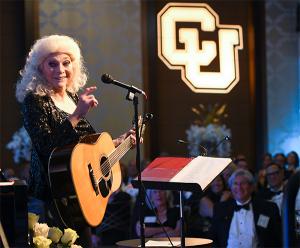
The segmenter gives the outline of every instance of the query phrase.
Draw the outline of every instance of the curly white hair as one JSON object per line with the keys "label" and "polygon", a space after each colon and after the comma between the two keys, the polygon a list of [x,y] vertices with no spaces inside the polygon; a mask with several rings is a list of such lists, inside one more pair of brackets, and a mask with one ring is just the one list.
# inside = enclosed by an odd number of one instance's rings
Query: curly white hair
{"label": "curly white hair", "polygon": [[23,102],[26,95],[30,92],[39,95],[50,95],[53,91],[51,87],[48,85],[46,80],[39,69],[39,67],[42,63],[50,54],[59,52],[64,53],[69,55],[73,64],[74,72],[73,83],[67,86],[67,90],[71,92],[71,93],[75,93],[86,84],[87,78],[87,71],[84,65],[84,63],[79,46],[77,41],[66,35],[55,35],[45,36],[37,40],[32,47],[27,57],[25,66],[20,72],[21,77],[17,84],[16,89],[16,97],[19,102]]}

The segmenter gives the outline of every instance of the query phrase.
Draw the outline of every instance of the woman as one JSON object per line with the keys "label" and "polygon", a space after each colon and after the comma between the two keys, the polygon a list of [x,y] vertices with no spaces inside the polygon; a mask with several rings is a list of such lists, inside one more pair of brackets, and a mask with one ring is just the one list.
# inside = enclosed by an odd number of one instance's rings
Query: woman
{"label": "woman", "polygon": [[203,196],[198,194],[194,194],[193,204],[191,205],[190,228],[190,235],[198,237],[207,238],[211,238],[211,227],[212,223],[213,211],[214,204],[219,202],[223,202],[231,198],[231,194],[229,190],[226,189],[226,184],[224,179],[220,174],[212,181],[208,189]]}
{"label": "woman", "polygon": [[[145,237],[152,237],[156,238],[161,237],[166,237],[166,231],[169,237],[179,236],[180,232],[179,207],[172,207],[172,192],[168,191],[156,190],[148,190],[147,193],[148,196],[146,200],[147,206],[144,213],[145,233]],[[135,227],[136,236],[140,236],[140,224],[137,214],[134,219]],[[139,213],[139,211],[134,211],[135,214]],[[151,202],[150,204],[149,199]]]}
{"label": "woman", "polygon": [[260,169],[257,175],[257,188],[260,189],[265,188],[267,186],[267,182],[265,174],[266,174],[266,167],[270,164],[271,164],[273,160],[272,159],[272,155],[269,153],[265,153],[262,158],[262,164]]}
{"label": "woman", "polygon": [[293,174],[295,173],[299,166],[299,158],[298,154],[294,151],[292,151],[288,153],[287,158],[287,162],[286,169],[288,176],[288,178]]}
{"label": "woman", "polygon": [[[22,104],[22,110],[24,125],[32,141],[32,153],[29,186],[29,193],[39,199],[43,200],[49,205],[51,198],[47,181],[47,168],[48,160],[52,150],[56,147],[78,142],[81,137],[96,132],[85,117],[90,110],[98,106],[98,101],[93,94],[97,88],[94,86],[86,88],[78,97],[77,92],[85,86],[87,79],[87,75],[80,49],[77,42],[70,37],[61,35],[52,35],[43,37],[35,42],[28,55],[24,69],[20,72],[21,78],[17,84],[16,93],[17,100]],[[90,230],[84,225],[78,228],[79,235],[82,240],[81,244],[85,247],[90,246]],[[116,147],[130,134],[135,145],[134,131],[131,130],[113,141]]]}

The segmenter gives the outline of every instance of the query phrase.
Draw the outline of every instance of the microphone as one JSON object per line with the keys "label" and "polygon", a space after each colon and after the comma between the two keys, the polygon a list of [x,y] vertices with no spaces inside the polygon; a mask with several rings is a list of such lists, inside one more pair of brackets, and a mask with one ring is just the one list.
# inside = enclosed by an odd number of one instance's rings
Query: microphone
{"label": "microphone", "polygon": [[142,94],[146,97],[147,97],[145,92],[142,90],[132,85],[129,85],[122,82],[116,80],[112,78],[112,76],[108,74],[103,74],[101,77],[102,82],[108,84],[113,84],[128,90],[129,91],[135,94],[136,93]]}
{"label": "microphone", "polygon": [[179,139],[178,138],[177,143],[184,144],[189,144],[199,146],[202,150],[203,152],[200,154],[203,156],[207,156],[208,152],[208,150],[203,146],[199,144],[191,143],[187,141]]}
{"label": "microphone", "polygon": [[210,156],[213,152],[215,152],[218,147],[225,141],[231,141],[231,138],[229,136],[225,136],[221,141],[218,141],[220,142],[216,144],[209,152]]}

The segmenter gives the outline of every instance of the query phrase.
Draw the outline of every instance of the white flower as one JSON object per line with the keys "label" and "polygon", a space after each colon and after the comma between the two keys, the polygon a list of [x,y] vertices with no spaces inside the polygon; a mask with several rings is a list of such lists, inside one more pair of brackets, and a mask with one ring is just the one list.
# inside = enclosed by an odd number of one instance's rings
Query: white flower
{"label": "white flower", "polygon": [[76,240],[79,236],[77,235],[76,231],[75,231],[72,229],[69,228],[64,230],[64,234],[61,239],[61,243],[68,245],[70,245],[74,244]]}
{"label": "white flower", "polygon": [[39,218],[39,215],[37,215],[33,213],[30,213],[29,211],[28,216],[28,226],[29,230],[33,230],[34,225],[38,222]]}
{"label": "white flower", "polygon": [[82,248],[82,246],[73,244],[72,243],[71,248]]}
{"label": "white flower", "polygon": [[33,228],[34,235],[35,237],[40,236],[42,236],[46,238],[48,237],[49,228],[47,224],[43,223],[36,223]]}
{"label": "white flower", "polygon": [[21,160],[30,161],[32,144],[29,136],[27,132],[24,127],[23,127],[16,131],[13,136],[12,139],[6,146],[7,149],[12,150],[14,156],[13,158],[15,163],[19,163],[23,161]]}
{"label": "white flower", "polygon": [[51,227],[49,230],[48,237],[49,238],[51,239],[53,243],[58,243],[63,234],[63,233],[59,228],[55,227]]}
{"label": "white flower", "polygon": [[204,146],[208,150],[209,156],[216,154],[217,156],[222,157],[226,157],[230,156],[231,150],[231,145],[230,141],[224,139],[226,136],[231,137],[231,131],[225,125],[211,124],[204,126],[200,126],[192,124],[188,130],[186,130],[187,138],[189,143],[188,147],[190,156],[195,157],[200,154],[200,145]]}
{"label": "white flower", "polygon": [[49,248],[51,243],[53,242],[51,240],[46,238],[42,236],[37,236],[33,238],[33,242],[35,246],[35,247],[40,248]]}

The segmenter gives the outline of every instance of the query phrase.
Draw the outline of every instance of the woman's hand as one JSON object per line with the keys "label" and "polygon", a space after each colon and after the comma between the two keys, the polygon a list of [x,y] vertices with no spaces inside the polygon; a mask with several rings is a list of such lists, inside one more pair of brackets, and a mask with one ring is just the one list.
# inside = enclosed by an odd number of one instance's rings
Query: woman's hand
{"label": "woman's hand", "polygon": [[[113,142],[115,146],[116,147],[120,145],[120,144],[124,142],[125,139],[129,136],[130,136],[132,147],[133,149],[136,145],[136,134],[134,129],[130,129],[129,131],[121,135],[116,139],[113,140]],[[143,138],[140,138],[140,143],[143,143]]]}
{"label": "woman's hand", "polygon": [[221,196],[220,201],[221,202],[225,201],[231,198],[232,196],[231,192],[227,190],[226,190],[224,191],[223,192]]}
{"label": "woman's hand", "polygon": [[98,103],[98,102],[94,95],[92,94],[97,88],[96,86],[92,86],[85,89],[85,91],[79,96],[79,100],[76,108],[74,112],[74,113],[69,116],[69,119],[73,127],[74,127],[77,125],[81,118],[85,117],[91,108],[97,107]]}

